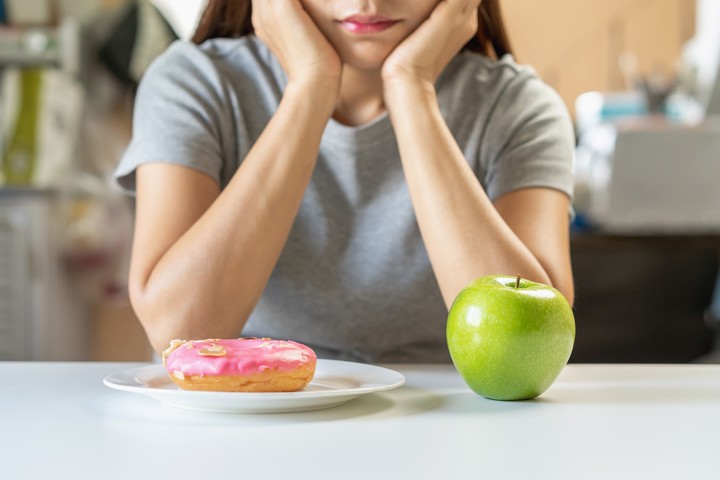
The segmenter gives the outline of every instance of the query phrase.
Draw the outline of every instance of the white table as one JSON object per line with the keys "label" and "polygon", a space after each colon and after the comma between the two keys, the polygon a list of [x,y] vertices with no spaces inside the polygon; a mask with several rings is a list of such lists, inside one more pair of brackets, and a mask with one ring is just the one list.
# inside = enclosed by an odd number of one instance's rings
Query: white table
{"label": "white table", "polygon": [[213,414],[178,409],[142,395],[112,390],[101,384],[104,375],[140,364],[100,363],[0,363],[0,477],[4,479],[222,479],[281,478],[296,479],[574,479],[720,479],[720,365],[648,366],[569,365],[552,388],[534,402],[501,402],[486,400],[470,392],[451,366],[390,366],[406,375],[408,383],[400,389],[363,396],[341,407],[306,413],[263,415]]}

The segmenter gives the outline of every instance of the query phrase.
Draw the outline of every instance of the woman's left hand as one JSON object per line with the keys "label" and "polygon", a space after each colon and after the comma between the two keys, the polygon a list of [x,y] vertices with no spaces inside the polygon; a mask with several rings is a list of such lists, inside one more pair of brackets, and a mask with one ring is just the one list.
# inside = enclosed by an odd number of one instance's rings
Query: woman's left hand
{"label": "woman's left hand", "polygon": [[395,48],[385,61],[382,68],[382,75],[386,90],[395,83],[414,82],[434,84],[438,76],[457,52],[476,34],[478,27],[477,10],[482,0],[441,0],[434,9],[429,17],[411,34]]}

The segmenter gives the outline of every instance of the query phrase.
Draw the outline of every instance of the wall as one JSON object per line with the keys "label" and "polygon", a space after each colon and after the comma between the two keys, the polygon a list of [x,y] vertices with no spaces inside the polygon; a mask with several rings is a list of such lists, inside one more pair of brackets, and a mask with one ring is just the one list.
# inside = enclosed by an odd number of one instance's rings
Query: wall
{"label": "wall", "polygon": [[205,3],[204,0],[152,0],[152,3],[162,12],[173,27],[180,38],[188,39],[192,36]]}
{"label": "wall", "polygon": [[559,92],[572,113],[575,99],[581,93],[592,90],[613,91],[625,89],[625,83],[617,61],[622,52],[633,52],[637,57],[640,71],[645,72],[658,65],[673,71],[686,41],[694,36],[696,4],[694,0],[502,0],[502,5],[516,54],[520,62],[531,64],[545,80]]}

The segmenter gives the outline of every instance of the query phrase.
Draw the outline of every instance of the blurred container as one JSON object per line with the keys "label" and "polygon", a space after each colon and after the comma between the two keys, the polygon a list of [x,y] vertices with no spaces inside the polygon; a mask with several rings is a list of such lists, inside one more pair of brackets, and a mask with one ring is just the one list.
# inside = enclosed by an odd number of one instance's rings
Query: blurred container
{"label": "blurred container", "polygon": [[25,69],[20,72],[20,101],[15,124],[6,149],[3,153],[2,160],[2,173],[6,184],[13,186],[26,186],[32,183],[36,168],[38,139],[37,140],[40,97],[42,78],[42,69]]}
{"label": "blurred container", "polygon": [[602,124],[623,119],[646,116],[648,111],[645,99],[642,93],[634,91],[620,92],[609,92],[605,93],[593,91],[582,94],[576,99],[575,106],[578,135],[581,136],[588,131]]}

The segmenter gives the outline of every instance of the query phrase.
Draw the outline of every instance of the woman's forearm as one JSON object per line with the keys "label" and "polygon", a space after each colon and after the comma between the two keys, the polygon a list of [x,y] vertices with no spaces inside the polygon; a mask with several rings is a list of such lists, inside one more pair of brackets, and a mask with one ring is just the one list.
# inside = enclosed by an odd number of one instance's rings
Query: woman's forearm
{"label": "woman's forearm", "polygon": [[496,210],[467,163],[441,115],[432,86],[410,83],[392,85],[392,91],[386,94],[386,103],[397,138],[404,171],[420,230],[438,283],[447,307],[451,304],[458,292],[469,282],[481,276],[493,274],[519,274],[533,280],[549,283],[548,275],[533,254],[513,232]]}
{"label": "woman's forearm", "polygon": [[172,338],[225,338],[238,335],[262,293],[284,245],[298,210],[316,162],[321,137],[334,105],[332,96],[317,90],[288,86],[279,108],[227,186],[187,230],[155,261],[138,261],[131,275],[133,304],[155,348],[160,349]]}

